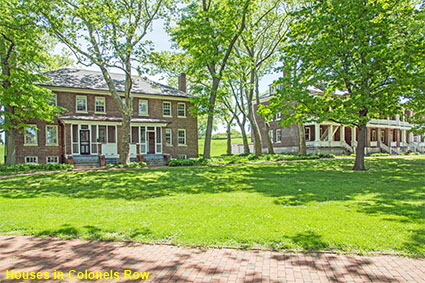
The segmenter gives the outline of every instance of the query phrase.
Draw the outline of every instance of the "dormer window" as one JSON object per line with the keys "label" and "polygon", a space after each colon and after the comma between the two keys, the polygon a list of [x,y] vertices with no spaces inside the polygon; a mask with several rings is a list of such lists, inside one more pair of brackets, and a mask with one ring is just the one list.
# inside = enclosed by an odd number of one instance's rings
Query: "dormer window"
{"label": "dormer window", "polygon": [[76,96],[76,112],[87,112],[87,96]]}

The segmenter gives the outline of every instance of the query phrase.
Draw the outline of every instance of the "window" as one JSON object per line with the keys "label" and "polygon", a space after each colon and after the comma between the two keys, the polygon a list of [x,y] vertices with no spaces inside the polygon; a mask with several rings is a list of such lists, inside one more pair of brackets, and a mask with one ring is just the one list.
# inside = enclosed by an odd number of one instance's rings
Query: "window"
{"label": "window", "polygon": [[56,107],[57,103],[57,94],[53,93],[49,101],[49,105],[55,105]]}
{"label": "window", "polygon": [[172,145],[172,130],[170,129],[165,129],[165,137],[166,145]]}
{"label": "window", "polygon": [[87,112],[87,96],[76,96],[76,111],[79,112]]}
{"label": "window", "polygon": [[95,100],[95,112],[100,113],[104,113],[106,112],[105,105],[105,97],[96,97]]}
{"label": "window", "polygon": [[371,140],[372,142],[376,142],[377,141],[376,130],[372,130],[371,135]]}
{"label": "window", "polygon": [[116,130],[115,126],[108,126],[108,143],[116,143]]}
{"label": "window", "polygon": [[181,154],[177,156],[179,157],[176,159],[187,159],[187,155],[185,154]]}
{"label": "window", "polygon": [[106,126],[98,126],[98,135],[97,142],[102,143],[106,143]]}
{"label": "window", "polygon": [[186,145],[186,130],[184,129],[179,129],[178,132],[178,145]]}
{"label": "window", "polygon": [[139,127],[131,127],[131,142],[132,144],[136,144],[139,143]]}
{"label": "window", "polygon": [[171,102],[163,102],[163,116],[169,116],[173,115],[171,113]]}
{"label": "window", "polygon": [[139,100],[139,115],[148,115],[148,101],[146,100]]}
{"label": "window", "polygon": [[25,163],[38,163],[38,157],[36,156],[29,156],[25,157]]}
{"label": "window", "polygon": [[52,163],[59,163],[59,159],[58,156],[47,156],[46,158],[46,162],[47,164]]}
{"label": "window", "polygon": [[25,128],[24,143],[24,145],[38,145],[37,129],[29,127],[30,128]]}
{"label": "window", "polygon": [[274,141],[274,135],[273,130],[269,130],[269,134],[270,140],[273,144]]}
{"label": "window", "polygon": [[186,117],[186,104],[184,103],[178,103],[177,106],[177,111],[178,117]]}
{"label": "window", "polygon": [[58,127],[55,125],[46,125],[46,145],[58,145]]}
{"label": "window", "polygon": [[380,139],[380,141],[384,143],[385,141],[385,131],[383,130],[381,130]]}
{"label": "window", "polygon": [[282,134],[281,129],[277,129],[276,132],[276,142],[280,143],[282,140]]}
{"label": "window", "polygon": [[311,140],[310,137],[310,131],[311,129],[309,127],[305,127],[305,139],[306,141],[310,141]]}

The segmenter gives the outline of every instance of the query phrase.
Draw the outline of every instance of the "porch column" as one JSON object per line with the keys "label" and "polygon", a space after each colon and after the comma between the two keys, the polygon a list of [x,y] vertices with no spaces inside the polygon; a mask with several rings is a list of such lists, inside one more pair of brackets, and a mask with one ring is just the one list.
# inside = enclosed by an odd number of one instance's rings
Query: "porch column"
{"label": "porch column", "polygon": [[317,123],[314,125],[315,129],[315,142],[318,142],[320,139],[320,125],[317,124]]}
{"label": "porch column", "polygon": [[352,127],[354,128],[351,128],[352,134],[352,143],[355,144],[356,142],[356,127]]}
{"label": "porch column", "polygon": [[330,125],[328,127],[328,140],[329,142],[333,141],[333,127],[334,126]]}
{"label": "porch column", "polygon": [[340,126],[340,140],[341,142],[345,142],[345,126]]}

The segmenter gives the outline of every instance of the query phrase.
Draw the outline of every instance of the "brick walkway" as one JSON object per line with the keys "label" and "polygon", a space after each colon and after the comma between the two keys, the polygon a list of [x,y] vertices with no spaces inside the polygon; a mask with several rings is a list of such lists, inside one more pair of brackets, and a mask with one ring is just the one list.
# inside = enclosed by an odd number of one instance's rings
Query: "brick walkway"
{"label": "brick walkway", "polygon": [[[41,238],[17,236],[0,236],[0,282],[139,282],[143,280],[132,280],[123,277],[125,270],[141,272],[150,272],[150,278],[144,282],[425,282],[425,259],[413,259],[391,256],[347,256],[331,254],[289,254],[277,252],[254,250],[244,251],[232,249],[199,249],[160,245],[147,245],[128,243],[106,242],[71,240],[65,241],[48,238]],[[16,280],[6,280],[6,270],[19,272],[47,272],[52,278],[55,271],[64,273],[65,280]],[[117,272],[121,279],[86,280],[68,279],[69,270],[96,272]],[[77,273],[71,273],[71,277],[77,276]]]}

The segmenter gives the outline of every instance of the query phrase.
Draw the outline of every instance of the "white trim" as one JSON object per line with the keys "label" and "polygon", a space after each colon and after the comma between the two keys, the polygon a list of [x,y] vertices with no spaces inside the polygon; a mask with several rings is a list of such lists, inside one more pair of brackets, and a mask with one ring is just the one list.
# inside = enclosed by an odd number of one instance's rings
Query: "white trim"
{"label": "white trim", "polygon": [[[75,100],[75,112],[78,113],[88,113],[88,102],[87,95],[76,95]],[[79,98],[83,98],[85,101],[85,110],[78,110],[78,104],[77,102]]]}
{"label": "white trim", "polygon": [[[172,105],[171,101],[163,101],[162,104],[162,116],[165,117],[172,117]],[[164,115],[164,104],[166,104],[166,103],[170,105],[170,109],[168,110],[170,110],[170,114],[168,115]]]}
{"label": "white trim", "polygon": [[[25,156],[25,163],[28,164],[38,164],[38,156]],[[27,162],[28,157],[29,158],[35,158],[35,162]]]}
{"label": "white trim", "polygon": [[[45,130],[45,136],[46,146],[58,146],[58,141],[59,137],[58,132],[58,126],[56,125],[46,125]],[[48,127],[56,128],[56,143],[48,143],[48,131]]]}
{"label": "white trim", "polygon": [[[107,110],[106,112],[106,98],[102,96],[95,96],[94,112],[100,114],[106,114]],[[103,100],[103,103],[104,111],[97,111],[97,101],[98,99]]]}
{"label": "white trim", "polygon": [[[59,156],[46,156],[46,164],[58,164],[59,162]],[[50,158],[54,158],[57,160],[54,162],[49,162],[48,159]]]}
{"label": "white trim", "polygon": [[[187,142],[186,129],[178,129],[177,132],[177,145],[180,146],[187,146]],[[179,140],[180,136],[179,138],[179,132],[182,131],[184,132],[184,143],[180,143]]]}
{"label": "white trim", "polygon": [[[33,127],[25,127],[24,130],[25,131],[24,134],[24,146],[38,146],[38,130],[36,126],[36,125],[31,124],[27,126],[35,126]],[[27,129],[30,129],[35,131],[35,139],[36,143],[26,143]]]}
{"label": "white trim", "polygon": [[[138,116],[149,116],[149,101],[145,99],[138,99]],[[142,102],[146,102],[146,113],[144,113],[140,112],[140,103]]]}
{"label": "white trim", "polygon": [[[173,146],[173,133],[171,128],[165,128],[165,145],[168,146]],[[169,131],[170,137],[170,143],[167,143],[167,131]]]}
{"label": "white trim", "polygon": [[[186,111],[186,103],[184,102],[181,102],[177,103],[177,117],[180,118],[187,118]],[[184,107],[184,115],[179,115],[179,105],[183,105]]]}
{"label": "white trim", "polygon": [[276,143],[281,143],[282,141],[282,129],[276,129]]}

